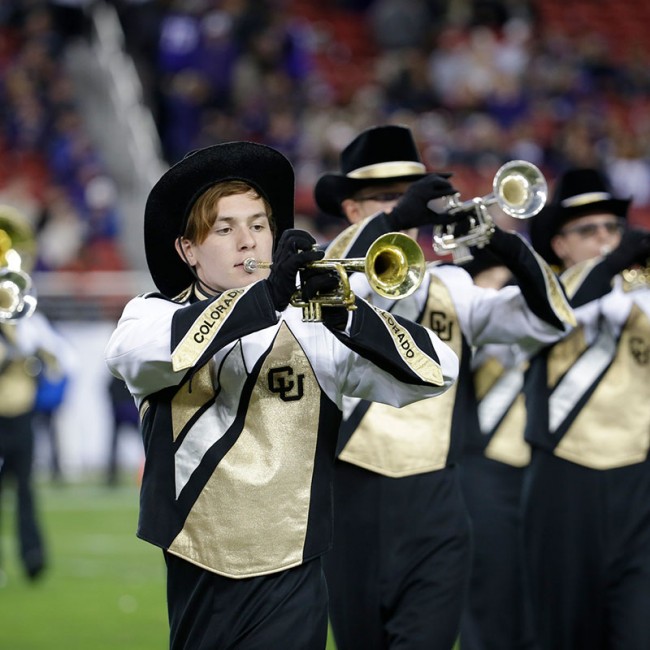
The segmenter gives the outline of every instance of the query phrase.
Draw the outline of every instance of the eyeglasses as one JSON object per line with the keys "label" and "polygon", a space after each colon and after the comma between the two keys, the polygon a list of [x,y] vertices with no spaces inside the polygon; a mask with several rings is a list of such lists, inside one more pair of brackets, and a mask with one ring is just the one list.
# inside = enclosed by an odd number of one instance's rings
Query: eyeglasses
{"label": "eyeglasses", "polygon": [[625,230],[625,219],[618,219],[614,221],[596,222],[578,225],[560,230],[558,234],[563,235],[576,234],[582,238],[588,238],[596,236],[599,230],[603,228],[609,235],[620,234]]}
{"label": "eyeglasses", "polygon": [[383,192],[365,196],[355,197],[354,201],[361,202],[367,201],[384,202],[390,202],[397,201],[405,194],[402,192]]}

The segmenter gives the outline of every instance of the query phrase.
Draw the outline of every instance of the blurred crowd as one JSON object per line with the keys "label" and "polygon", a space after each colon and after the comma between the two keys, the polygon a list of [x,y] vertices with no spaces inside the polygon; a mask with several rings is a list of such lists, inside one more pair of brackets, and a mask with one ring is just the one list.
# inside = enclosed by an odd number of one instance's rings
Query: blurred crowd
{"label": "blurred crowd", "polygon": [[0,9],[0,192],[2,202],[15,206],[30,218],[38,239],[38,256],[36,270],[79,270],[123,267],[116,244],[119,233],[119,211],[116,187],[105,167],[101,153],[90,139],[77,100],[77,92],[63,64],[63,53],[67,43],[66,34],[57,28],[51,6],[46,2],[2,2]]}
{"label": "blurred crowd", "polygon": [[[621,3],[576,3],[571,21],[555,22],[556,0],[522,2],[466,0],[344,0],[327,4],[306,0],[109,0],[116,9],[158,128],[166,161],[172,165],[189,150],[228,140],[251,140],[266,143],[284,152],[297,166],[297,211],[313,221],[313,228],[325,238],[342,225],[319,213],[313,201],[313,185],[321,173],[335,168],[339,151],[361,130],[375,124],[400,123],[411,127],[430,169],[454,171],[455,186],[468,197],[488,194],[495,169],[509,159],[522,158],[538,164],[551,182],[567,166],[599,166],[607,171],[618,194],[634,196],[632,219],[647,223],[650,212],[650,74],[643,35],[632,31],[627,38],[606,29],[620,25]],[[62,50],[71,39],[93,39],[89,16],[97,0],[5,0],[0,11],[0,190],[5,201],[28,207],[42,236],[40,267],[44,269],[120,268],[123,264],[116,247],[120,218],[116,189],[84,127],[71,84],[61,63]],[[632,3],[640,23],[642,4]]]}

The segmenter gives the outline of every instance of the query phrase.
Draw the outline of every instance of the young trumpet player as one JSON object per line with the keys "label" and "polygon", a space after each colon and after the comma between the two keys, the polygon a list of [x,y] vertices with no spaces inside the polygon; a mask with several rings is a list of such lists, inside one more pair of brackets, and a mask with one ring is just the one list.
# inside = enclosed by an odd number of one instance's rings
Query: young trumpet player
{"label": "young trumpet player", "polygon": [[[337,452],[333,549],[325,558],[326,575],[331,595],[331,621],[338,650],[373,650],[377,648],[408,648],[412,650],[450,650],[457,640],[469,575],[471,551],[469,518],[461,492],[457,466],[467,419],[474,416],[468,405],[472,388],[469,364],[471,347],[491,342],[520,343],[531,352],[563,335],[574,319],[556,276],[520,237],[497,229],[488,246],[520,280],[521,288],[510,286],[498,291],[478,288],[464,269],[448,264],[431,268],[417,291],[400,302],[373,298],[375,304],[434,330],[460,356],[460,379],[447,394],[399,409],[357,398],[346,399]],[[426,173],[409,128],[393,125],[374,127],[362,132],[340,153],[341,172],[323,175],[315,187],[315,201],[324,212],[345,218],[352,224],[328,248],[327,257],[360,257],[379,234],[444,222],[445,217],[428,208],[429,201],[457,194],[446,176]],[[356,293],[370,298],[364,278],[354,276]]]}
{"label": "young trumpet player", "polygon": [[[459,368],[454,352],[428,329],[375,308],[359,297],[354,312],[341,307],[324,307],[323,322],[303,322],[301,310],[290,305],[298,272],[324,256],[309,233],[293,229],[294,175],[290,162],[275,149],[251,142],[230,142],[190,153],[163,175],[149,194],[143,219],[147,263],[158,292],[136,297],[127,305],[105,352],[110,371],[125,381],[139,408],[146,456],[142,482],[138,536],[162,549],[167,567],[167,597],[171,649],[325,648],[327,633],[327,591],[320,560],[331,544],[331,480],[343,396],[370,398],[398,407],[445,392],[454,382]],[[339,283],[330,271],[310,267],[300,283],[306,299]],[[245,259],[272,261],[272,268],[244,269]]]}
{"label": "young trumpet player", "polygon": [[524,491],[525,557],[530,579],[532,606],[541,650],[640,649],[650,648],[650,500],[650,411],[648,404],[650,377],[650,287],[629,285],[624,270],[646,262],[650,256],[650,232],[627,228],[627,218],[631,199],[615,196],[604,173],[594,168],[567,169],[557,180],[553,198],[531,224],[531,243],[548,262],[558,267],[574,308],[579,327],[531,361],[525,384],[528,413],[526,438],[533,451]]}

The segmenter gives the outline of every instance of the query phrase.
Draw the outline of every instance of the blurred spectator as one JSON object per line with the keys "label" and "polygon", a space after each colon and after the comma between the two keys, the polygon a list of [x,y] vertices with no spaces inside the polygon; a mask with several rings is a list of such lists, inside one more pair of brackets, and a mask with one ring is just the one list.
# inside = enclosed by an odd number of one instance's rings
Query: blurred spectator
{"label": "blurred spectator", "polygon": [[96,0],[48,0],[48,2],[53,20],[53,26],[55,31],[63,36],[66,41],[72,41],[78,38],[88,38],[90,33],[90,20],[89,11]]}
{"label": "blurred spectator", "polygon": [[39,254],[36,270],[43,271],[65,268],[70,265],[79,257],[84,240],[84,228],[79,216],[71,204],[68,194],[63,186],[53,183],[44,188],[44,198],[36,224],[36,228],[39,245]]}
{"label": "blurred spectator", "polygon": [[648,144],[638,135],[630,132],[623,127],[612,132],[612,149],[606,158],[605,169],[608,176],[616,193],[622,196],[633,196],[633,206],[650,205],[650,166],[647,155],[644,155],[643,146]]}
{"label": "blurred spectator", "polygon": [[[188,150],[236,139],[270,142],[290,157],[296,168],[298,208],[320,224],[323,220],[308,197],[315,178],[333,165],[327,134],[333,123],[354,133],[379,123],[406,123],[411,127],[424,154],[431,156],[434,168],[453,162],[458,176],[487,176],[485,169],[515,156],[537,163],[551,180],[570,165],[601,165],[610,171],[614,184],[625,183],[629,173],[643,178],[650,153],[647,112],[650,90],[646,44],[642,39],[622,38],[624,20],[613,3],[581,4],[572,22],[556,22],[552,3],[499,1],[383,0],[312,4],[287,0],[225,0],[217,3],[206,0],[110,0],[119,12],[129,52],[134,56],[158,126],[167,163],[174,163]],[[12,156],[20,155],[20,165],[33,166],[35,152],[48,151],[57,183],[62,163],[84,164],[71,155],[69,137],[79,146],[79,137],[62,130],[76,106],[59,63],[67,35],[52,27],[52,15],[63,9],[87,17],[93,0],[53,0],[49,2],[3,2],[0,20],[13,36],[0,49],[1,134]],[[636,192],[634,211],[650,221],[650,197]],[[71,202],[84,224],[83,190],[73,186]],[[637,8],[639,25],[650,10]]]}
{"label": "blurred spectator", "polygon": [[416,48],[425,46],[427,41],[433,16],[428,11],[427,3],[423,0],[375,0],[368,9],[368,17],[371,22],[374,38],[378,46],[384,50]]}
{"label": "blurred spectator", "polygon": [[[66,267],[73,259],[78,266],[81,260],[85,268],[92,268],[99,262],[117,269],[123,266],[116,247],[119,234],[119,211],[116,192],[104,168],[99,152],[89,138],[83,118],[76,103],[75,90],[61,60],[69,33],[61,33],[55,20],[80,12],[85,15],[90,3],[70,3],[63,0],[58,3],[25,2],[15,3],[11,10],[0,15],[9,38],[5,42],[6,56],[1,58],[0,93],[0,151],[2,158],[0,169],[0,197],[19,206],[36,229],[39,242],[43,244],[37,265],[38,270],[55,270]],[[94,245],[98,240],[113,250],[108,257],[87,254],[84,249]]]}

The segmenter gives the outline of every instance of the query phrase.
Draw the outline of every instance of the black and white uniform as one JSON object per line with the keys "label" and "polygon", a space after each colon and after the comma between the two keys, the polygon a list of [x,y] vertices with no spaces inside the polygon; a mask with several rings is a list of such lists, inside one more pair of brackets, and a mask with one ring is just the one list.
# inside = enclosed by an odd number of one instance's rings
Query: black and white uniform
{"label": "black and white uniform", "polygon": [[530,613],[526,598],[523,564],[523,544],[521,520],[521,494],[525,471],[530,461],[531,451],[524,439],[526,412],[523,390],[525,370],[529,364],[516,345],[488,344],[475,350],[472,360],[472,372],[476,401],[477,427],[466,429],[460,469],[461,482],[473,529],[473,553],[469,592],[461,623],[460,641],[463,650],[522,650],[532,647]]}
{"label": "black and white uniform", "polygon": [[16,484],[17,506],[16,510],[20,557],[26,574],[33,578],[40,574],[46,563],[46,549],[36,506],[32,481],[34,453],[34,421],[39,375],[44,372],[70,374],[74,366],[73,353],[69,344],[52,326],[43,314],[35,312],[30,317],[0,323],[0,487],[12,479]]}
{"label": "black and white uniform", "polygon": [[[475,414],[470,366],[471,348],[491,342],[519,343],[526,348],[536,349],[542,344],[557,340],[572,314],[557,278],[524,241],[518,238],[530,281],[498,290],[478,288],[467,271],[452,265],[432,266],[417,291],[403,300],[389,301],[375,296],[372,302],[436,332],[460,357],[459,381],[444,395],[399,409],[361,399],[346,399],[336,464],[334,548],[325,558],[325,569],[331,596],[331,622],[339,650],[356,650],[398,647],[449,650],[457,639],[470,567],[470,525],[461,490],[457,467],[462,445],[462,434]],[[363,257],[374,239],[387,231],[382,215],[347,228],[331,245],[326,257]],[[371,292],[364,275],[352,276],[355,293],[370,298]],[[541,319],[526,304],[533,303]]]}
{"label": "black and white uniform", "polygon": [[589,300],[590,281],[598,274],[599,263],[570,268],[562,277],[573,300],[583,305],[574,307],[579,327],[531,363],[525,386],[529,416],[526,437],[534,452],[526,481],[524,518],[526,551],[537,628],[542,650],[624,649],[639,650],[650,648],[650,466],[648,455],[650,447],[650,289],[627,287],[618,275],[610,292]]}
{"label": "black and white uniform", "polygon": [[383,401],[397,407],[445,392],[456,380],[459,362],[449,347],[424,328],[377,309],[360,300],[344,332],[331,331],[321,323],[302,323],[301,310],[291,307],[277,314],[264,281],[205,300],[187,299],[180,304],[156,294],[135,298],[127,305],[105,352],[111,372],[124,379],[140,409],[146,456],[142,487],[138,536],[165,549],[169,572],[168,595],[172,648],[324,648],[327,629],[327,598],[319,558],[331,547],[331,480],[343,395]]}

